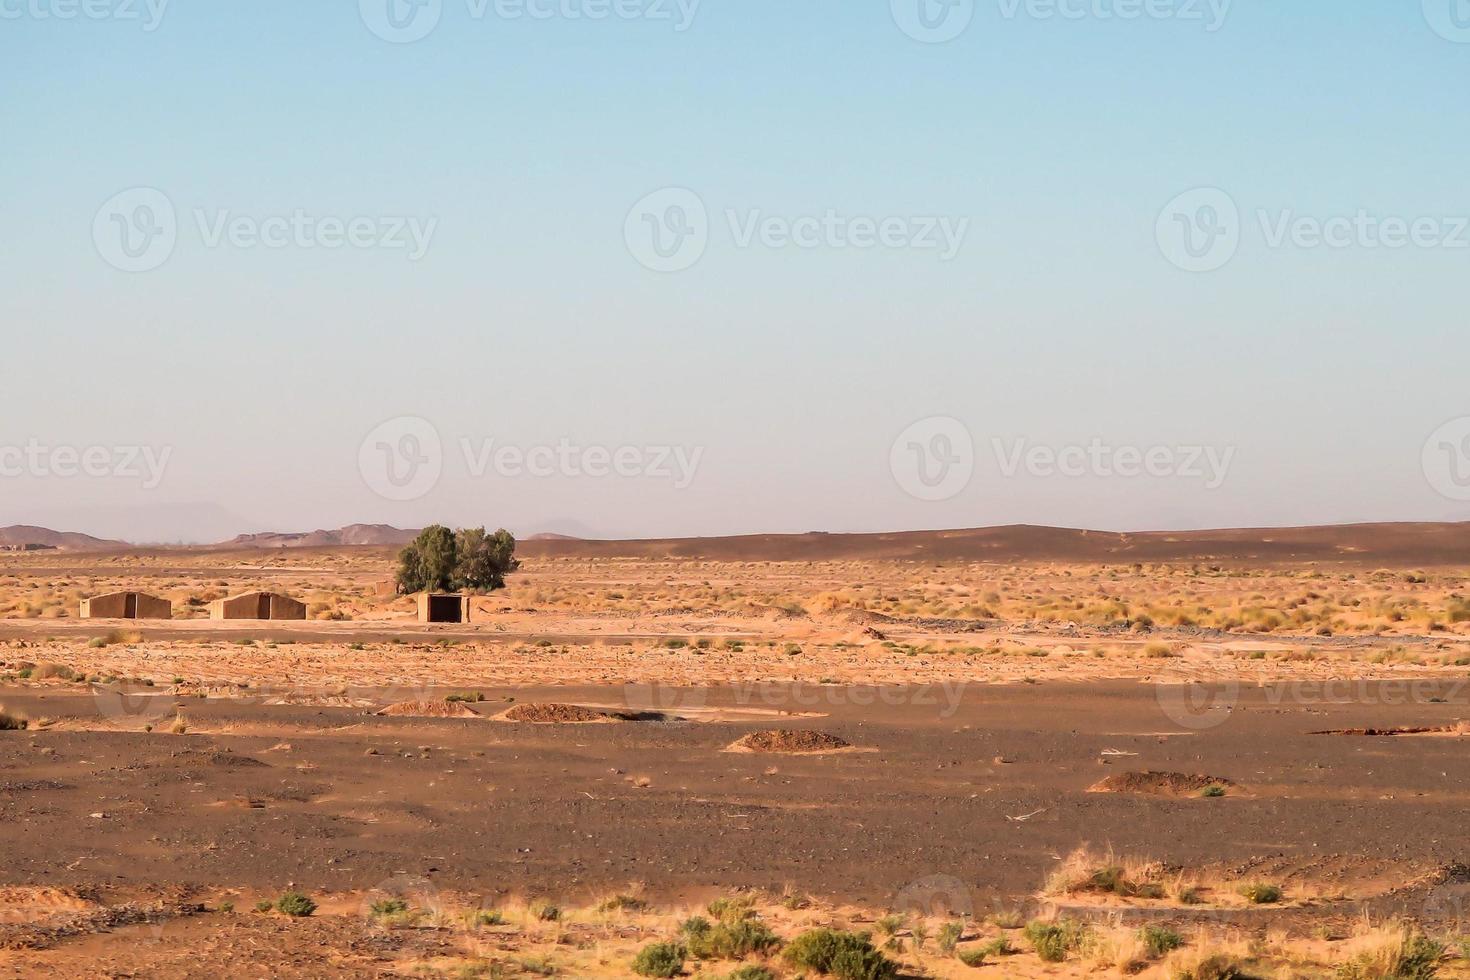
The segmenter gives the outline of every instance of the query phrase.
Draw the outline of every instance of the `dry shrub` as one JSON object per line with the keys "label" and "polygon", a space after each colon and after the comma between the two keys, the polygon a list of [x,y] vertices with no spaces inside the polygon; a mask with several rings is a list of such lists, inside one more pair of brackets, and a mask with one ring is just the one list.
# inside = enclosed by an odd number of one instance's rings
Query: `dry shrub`
{"label": "dry shrub", "polygon": [[1087,848],[1079,848],[1071,853],[1048,877],[1043,889],[1045,896],[1061,896],[1088,893],[1113,894],[1124,897],[1162,898],[1165,888],[1158,882],[1165,868],[1157,861],[1134,858],[1120,858],[1110,849],[1098,854]]}
{"label": "dry shrub", "polygon": [[1246,964],[1250,957],[1249,944],[1243,941],[1224,942],[1215,939],[1202,929],[1195,937],[1189,946],[1169,956],[1166,962],[1167,974],[1175,980],[1248,980],[1252,975],[1246,969]]}
{"label": "dry shrub", "polygon": [[1134,974],[1146,968],[1151,958],[1149,949],[1137,930],[1117,928],[1093,930],[1083,944],[1083,960],[1096,970],[1115,969],[1122,974]]}
{"label": "dry shrub", "polygon": [[1391,922],[1375,928],[1365,921],[1343,947],[1346,959],[1337,969],[1338,980],[1431,980],[1436,974],[1445,950],[1443,945],[1430,939],[1407,922]]}

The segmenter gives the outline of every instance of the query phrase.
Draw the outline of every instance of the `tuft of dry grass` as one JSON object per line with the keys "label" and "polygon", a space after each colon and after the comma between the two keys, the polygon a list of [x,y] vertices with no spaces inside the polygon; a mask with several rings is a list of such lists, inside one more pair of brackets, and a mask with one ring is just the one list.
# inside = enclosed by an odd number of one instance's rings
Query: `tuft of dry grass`
{"label": "tuft of dry grass", "polygon": [[1426,936],[1409,922],[1395,921],[1375,927],[1365,920],[1342,947],[1345,958],[1337,970],[1337,980],[1429,980],[1435,976],[1445,952],[1444,946]]}
{"label": "tuft of dry grass", "polygon": [[1134,858],[1120,858],[1110,849],[1098,854],[1087,848],[1079,848],[1071,853],[1048,877],[1042,891],[1044,895],[1053,897],[1091,893],[1156,899],[1165,897],[1165,889],[1160,880],[1164,870],[1160,862]]}
{"label": "tuft of dry grass", "polygon": [[1226,941],[1217,939],[1202,928],[1187,945],[1170,955],[1164,963],[1172,980],[1247,980],[1254,975],[1246,970],[1250,958],[1249,943],[1240,940]]}
{"label": "tuft of dry grass", "polygon": [[1149,949],[1138,931],[1119,928],[1093,929],[1085,938],[1082,948],[1082,960],[1094,970],[1116,969],[1119,973],[1130,975],[1146,969],[1152,957]]}

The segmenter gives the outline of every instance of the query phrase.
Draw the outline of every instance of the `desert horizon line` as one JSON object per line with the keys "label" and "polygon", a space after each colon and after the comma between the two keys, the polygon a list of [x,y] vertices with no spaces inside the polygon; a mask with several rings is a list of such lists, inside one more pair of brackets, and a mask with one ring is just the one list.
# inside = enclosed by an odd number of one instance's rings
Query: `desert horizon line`
{"label": "desert horizon line", "polygon": [[[513,532],[522,541],[568,540],[591,543],[622,544],[685,541],[712,541],[755,538],[870,537],[1027,530],[1125,536],[1190,535],[1257,532],[1320,531],[1401,527],[1446,528],[1470,526],[1470,520],[1399,519],[1395,520],[1353,520],[1306,523],[1173,527],[1117,528],[1025,521],[1007,523],[853,530],[814,528],[802,531],[758,530],[702,534],[650,534],[616,535],[576,534],[547,530]],[[156,548],[196,548],[250,543],[256,539],[288,541],[360,531],[393,536],[414,536],[430,524],[408,527],[382,522],[351,522],[338,527],[288,531],[274,530],[245,531],[220,540],[153,540],[107,537],[90,532],[22,522],[0,525],[0,547],[27,544],[46,544],[49,537],[81,539],[98,544]],[[356,541],[324,541],[323,546],[387,546],[400,542],[375,540]],[[33,542],[5,540],[31,531],[39,537]],[[464,521],[437,522],[459,527]]]}

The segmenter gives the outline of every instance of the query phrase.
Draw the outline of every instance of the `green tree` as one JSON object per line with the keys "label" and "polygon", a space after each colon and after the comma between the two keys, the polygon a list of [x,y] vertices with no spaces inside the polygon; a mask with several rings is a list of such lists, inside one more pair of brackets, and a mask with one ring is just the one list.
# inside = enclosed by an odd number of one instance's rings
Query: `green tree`
{"label": "green tree", "polygon": [[520,564],[514,556],[516,544],[515,537],[503,528],[490,535],[483,527],[460,530],[456,540],[458,560],[456,570],[456,588],[480,591],[492,591],[504,588],[506,575],[517,570]]}
{"label": "green tree", "polygon": [[455,592],[464,590],[493,591],[505,587],[505,576],[520,567],[514,556],[516,544],[515,537],[503,528],[490,535],[484,528],[463,529],[456,534],[442,525],[428,527],[400,553],[396,581],[400,595],[424,591]]}
{"label": "green tree", "polygon": [[423,530],[417,538],[400,553],[397,585],[400,592],[405,594],[423,591],[452,591],[456,588],[455,578],[458,561],[457,537],[446,526],[434,525]]}

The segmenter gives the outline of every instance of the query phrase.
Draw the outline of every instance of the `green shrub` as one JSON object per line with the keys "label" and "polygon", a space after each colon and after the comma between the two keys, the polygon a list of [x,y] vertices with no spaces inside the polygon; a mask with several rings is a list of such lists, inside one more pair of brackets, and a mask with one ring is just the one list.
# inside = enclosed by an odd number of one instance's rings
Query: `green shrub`
{"label": "green shrub", "polygon": [[1038,920],[1034,920],[1026,926],[1023,935],[1041,959],[1048,962],[1061,962],[1065,960],[1069,952],[1079,947],[1086,936],[1087,930],[1085,925],[1066,919],[1053,923],[1049,923]]}
{"label": "green shrub", "polygon": [[887,937],[892,937],[906,925],[906,916],[898,914],[890,914],[879,918],[875,924],[879,933]]}
{"label": "green shrub", "polygon": [[1041,960],[1049,962],[1063,962],[1066,958],[1067,949],[1064,932],[1061,927],[1034,922],[1025,929],[1024,936]]}
{"label": "green shrub", "polygon": [[1008,938],[1004,936],[1000,936],[988,943],[981,949],[985,956],[1007,956],[1014,955],[1017,951],[1011,944]]}
{"label": "green shrub", "polygon": [[408,911],[408,903],[401,899],[392,898],[377,901],[370,904],[369,910],[372,917],[378,918],[399,915]]}
{"label": "green shrub", "polygon": [[800,935],[788,943],[784,955],[794,966],[844,980],[897,980],[897,965],[873,947],[868,934],[858,934],[828,929],[814,929]]}
{"label": "green shrub", "polygon": [[641,900],[631,896],[619,894],[602,901],[597,907],[597,911],[604,913],[619,911],[637,912],[647,909],[647,904]]}
{"label": "green shrub", "polygon": [[1025,918],[1019,910],[1004,910],[993,914],[989,918],[989,922],[997,928],[1005,930],[1021,929],[1025,924]]}
{"label": "green shrub", "polygon": [[1283,891],[1279,886],[1265,883],[1251,883],[1239,887],[1239,894],[1252,904],[1275,904],[1283,899]]}
{"label": "green shrub", "polygon": [[681,929],[681,935],[690,956],[696,959],[740,959],[752,954],[764,954],[780,945],[780,939],[763,923],[753,919],[742,919],[732,922],[723,921],[713,925],[701,917],[694,917],[684,923]]}
{"label": "green shrub", "polygon": [[1401,938],[1388,945],[1360,954],[1353,960],[1339,967],[1336,973],[1337,980],[1433,980],[1438,974],[1439,963],[1445,952],[1445,946],[1421,934],[1405,932]]}
{"label": "green shrub", "polygon": [[715,899],[707,907],[708,914],[718,921],[728,923],[741,921],[754,915],[755,898],[748,896],[730,896]]}
{"label": "green shrub", "polygon": [[685,956],[685,949],[677,944],[664,942],[651,944],[645,947],[637,954],[632,967],[633,971],[641,976],[657,978],[672,978],[682,973]]}
{"label": "green shrub", "polygon": [[1192,969],[1177,970],[1174,974],[1174,980],[1251,980],[1237,962],[1226,955],[1216,955],[1205,959]]}
{"label": "green shrub", "polygon": [[[559,973],[559,969],[549,956],[542,956],[522,958],[517,961],[517,965],[520,971],[531,975],[548,977],[555,976]],[[488,976],[494,977],[500,975],[493,973]]]}
{"label": "green shrub", "polygon": [[739,968],[726,976],[724,980],[777,980],[776,975],[767,967],[756,965],[747,965]]}
{"label": "green shrub", "polygon": [[957,958],[965,965],[973,968],[977,968],[983,965],[987,955],[985,947],[957,950]]}
{"label": "green shrub", "polygon": [[1176,932],[1165,927],[1156,925],[1146,925],[1139,930],[1139,938],[1153,958],[1158,958],[1169,952],[1178,948],[1183,945],[1183,938]]}
{"label": "green shrub", "polygon": [[312,915],[318,906],[311,898],[299,892],[291,891],[282,895],[276,902],[276,909],[287,916],[296,917],[307,917]]}
{"label": "green shrub", "polygon": [[946,956],[953,955],[958,942],[964,931],[964,925],[959,922],[946,922],[940,927],[936,939],[939,950]]}
{"label": "green shrub", "polygon": [[1227,794],[1223,786],[1217,785],[1212,785],[1206,787],[1200,791],[1200,796],[1206,798],[1216,798],[1223,797]]}

